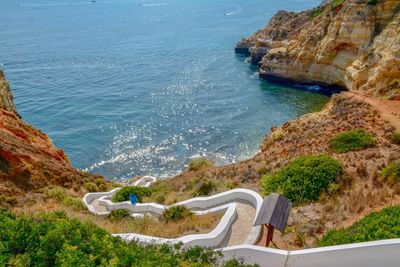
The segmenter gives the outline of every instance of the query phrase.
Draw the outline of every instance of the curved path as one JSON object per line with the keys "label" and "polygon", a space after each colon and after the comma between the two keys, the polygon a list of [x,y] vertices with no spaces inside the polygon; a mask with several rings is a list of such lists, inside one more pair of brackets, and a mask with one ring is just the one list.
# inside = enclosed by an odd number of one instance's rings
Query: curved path
{"label": "curved path", "polygon": [[[167,206],[154,203],[139,203],[133,206],[129,201],[117,203],[111,201],[112,196],[121,188],[117,188],[109,192],[95,193],[89,193],[84,196],[83,200],[90,211],[98,215],[108,215],[112,210],[125,209],[129,211],[133,217],[143,216],[145,214],[151,214],[155,216],[159,216],[168,208],[172,206],[184,206],[190,209],[196,214],[200,215],[223,210],[225,212],[216,228],[207,234],[201,234],[185,236],[174,239],[167,239],[141,235],[133,233],[119,234],[115,234],[127,241],[135,239],[142,242],[172,243],[177,242],[182,242],[186,245],[197,245],[209,247],[224,247],[233,245],[248,244],[256,244],[261,233],[261,226],[254,227],[253,224],[255,217],[261,206],[263,199],[258,193],[247,189],[235,189],[212,196],[208,197],[198,197]],[[146,175],[131,185],[148,187],[157,179]]]}
{"label": "curved path", "polygon": [[246,239],[250,234],[250,232],[253,226],[253,222],[256,214],[255,208],[250,205],[243,203],[237,203],[236,209],[237,213],[237,219],[232,225],[229,233],[221,243],[218,247],[224,247],[231,246],[240,245],[245,243]]}
{"label": "curved path", "polygon": [[395,127],[396,131],[400,131],[400,101],[396,100],[388,100],[380,99],[355,93],[353,92],[345,92],[345,94],[354,98],[365,102],[369,104],[374,108],[381,114],[382,118],[386,120],[394,127]]}

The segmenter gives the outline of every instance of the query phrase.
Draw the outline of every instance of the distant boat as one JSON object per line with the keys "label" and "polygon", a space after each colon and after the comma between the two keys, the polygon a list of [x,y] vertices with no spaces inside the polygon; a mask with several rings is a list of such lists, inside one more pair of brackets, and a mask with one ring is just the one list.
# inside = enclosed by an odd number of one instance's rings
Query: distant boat
{"label": "distant boat", "polygon": [[95,3],[96,1],[97,0],[92,0],[91,3]]}

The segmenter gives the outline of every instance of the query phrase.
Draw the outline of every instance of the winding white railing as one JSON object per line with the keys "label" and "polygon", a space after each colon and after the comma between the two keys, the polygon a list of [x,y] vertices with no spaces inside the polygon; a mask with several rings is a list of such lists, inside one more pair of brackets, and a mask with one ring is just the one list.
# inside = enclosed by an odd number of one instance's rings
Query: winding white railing
{"label": "winding white railing", "polygon": [[[150,243],[177,243],[182,242],[186,246],[194,246],[213,247],[217,247],[223,240],[228,232],[231,225],[235,220],[237,215],[236,212],[236,204],[232,203],[230,204],[224,205],[223,209],[227,210],[226,211],[219,223],[211,232],[204,234],[200,234],[188,235],[173,239],[161,238],[131,233],[125,234],[114,234],[114,236],[119,236],[124,240],[128,242],[134,240],[139,242]],[[222,210],[218,206],[218,209],[212,209],[204,212],[214,212],[217,210]]]}
{"label": "winding white railing", "polygon": [[[116,203],[111,201],[112,196],[121,188],[116,188],[109,192],[101,193],[89,193],[84,196],[83,201],[90,211],[98,215],[106,215],[115,210],[124,209],[129,211],[132,216],[142,216],[149,213],[153,215],[159,216],[167,209],[174,206],[184,206],[199,215],[212,213],[223,210],[225,213],[217,226],[209,233],[184,236],[179,238],[171,239],[166,239],[132,233],[120,234],[115,234],[115,236],[119,236],[125,240],[129,241],[134,239],[140,242],[174,243],[181,242],[185,245],[190,246],[198,245],[206,247],[216,247],[226,236],[237,217],[236,206],[235,202],[246,202],[256,209],[256,215],[259,211],[263,200],[259,194],[251,190],[245,189],[235,189],[207,197],[197,197],[170,205],[162,205],[155,203],[138,203],[133,205],[128,201]],[[260,226],[252,226],[244,244],[255,244],[258,240],[262,230]],[[148,186],[155,181],[147,176],[135,182],[133,185],[141,185]],[[98,211],[93,205],[93,201],[97,201],[97,205],[104,207],[107,211]]]}
{"label": "winding white railing", "polygon": [[[223,260],[235,259],[241,259],[248,264],[257,264],[263,267],[400,267],[400,239],[385,240],[361,243],[291,251],[254,246],[259,239],[261,231],[261,227],[253,227],[245,242],[241,245],[222,248]],[[113,235],[118,236],[127,241],[135,240],[146,243],[172,243],[181,242],[186,246],[217,247],[227,235],[237,215],[235,203],[243,201],[248,203],[256,209],[256,216],[260,210],[262,199],[258,193],[247,189],[235,189],[208,197],[199,197],[187,200],[168,206],[152,203],[139,203],[133,206],[130,202],[112,203],[111,198],[120,187],[109,192],[97,193],[89,193],[84,196],[83,201],[91,212],[101,215],[105,215],[116,209],[127,209],[135,216],[140,216],[146,213],[161,215],[166,208],[181,205],[193,210],[197,214],[205,214],[220,211],[226,211],[215,229],[206,234],[189,235],[173,239],[160,238],[131,233]],[[144,177],[132,184],[138,186],[148,186],[155,181],[155,178]],[[91,204],[95,201],[107,211],[100,212]]]}

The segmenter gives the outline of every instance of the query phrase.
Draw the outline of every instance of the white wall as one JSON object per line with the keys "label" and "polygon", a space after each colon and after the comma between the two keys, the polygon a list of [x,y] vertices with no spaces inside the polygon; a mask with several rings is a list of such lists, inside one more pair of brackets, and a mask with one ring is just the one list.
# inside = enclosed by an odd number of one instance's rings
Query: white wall
{"label": "white wall", "polygon": [[344,245],[292,251],[279,250],[248,245],[243,245],[221,249],[225,260],[235,258],[240,259],[244,259],[246,263],[252,264],[256,263],[263,267],[400,267],[400,239],[393,239],[391,240],[385,240]]}
{"label": "white wall", "polygon": [[[182,242],[188,246],[192,246],[217,247],[222,241],[228,233],[237,216],[235,201],[243,201],[247,202],[256,209],[256,214],[258,213],[263,201],[262,197],[256,192],[246,189],[235,189],[217,194],[212,196],[194,198],[177,203],[170,206],[162,205],[155,203],[138,203],[134,206],[128,201],[116,203],[111,201],[112,195],[121,188],[117,188],[112,191],[103,193],[89,193],[84,196],[83,201],[90,211],[98,215],[107,215],[113,210],[124,209],[128,210],[133,216],[139,216],[151,212],[152,214],[161,215],[167,209],[173,206],[184,206],[190,209],[194,209],[194,213],[200,215],[215,212],[219,210],[224,210],[226,211],[216,228],[209,233],[186,236],[174,239],[166,239],[132,233],[125,233],[116,235],[127,241],[136,240],[139,242],[146,242],[169,243]],[[246,244],[255,244],[258,240],[261,233],[261,226],[253,226],[249,234],[244,242]],[[108,210],[104,212],[97,212],[91,203],[97,199],[98,203]],[[146,182],[145,184],[152,181],[142,179],[136,182],[137,184]]]}

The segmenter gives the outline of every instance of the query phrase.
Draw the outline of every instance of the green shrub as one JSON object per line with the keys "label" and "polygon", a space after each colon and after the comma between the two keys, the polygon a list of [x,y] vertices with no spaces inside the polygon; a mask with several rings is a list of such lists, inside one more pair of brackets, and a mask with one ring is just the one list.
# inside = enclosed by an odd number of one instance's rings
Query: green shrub
{"label": "green shrub", "polygon": [[128,210],[122,209],[117,209],[119,210],[115,210],[111,211],[109,215],[107,216],[112,220],[121,220],[121,219],[130,217],[130,214]]}
{"label": "green shrub", "polygon": [[135,194],[137,197],[139,202],[142,202],[143,198],[143,197],[152,195],[151,194],[151,189],[143,187],[131,186],[126,186],[116,192],[112,199],[113,202],[119,202],[128,201],[131,194]]}
{"label": "green shrub", "polygon": [[165,210],[161,217],[161,219],[167,222],[176,222],[186,218],[192,216],[193,214],[190,210],[183,206],[174,206],[170,208]]}
{"label": "green shrub", "polygon": [[316,8],[311,11],[310,14],[310,18],[314,19],[315,18],[321,15],[325,9],[325,6],[317,8]]}
{"label": "green shrub", "polygon": [[308,156],[300,157],[290,162],[279,171],[271,175],[264,175],[261,180],[261,192],[265,195],[275,192],[282,194],[289,199],[296,205],[302,204],[309,201],[319,200],[318,199],[322,190],[327,190],[332,183],[342,174],[342,167],[338,161],[330,157],[323,155],[317,156]]}
{"label": "green shrub", "polygon": [[218,192],[226,191],[235,188],[235,187],[232,183],[221,180],[205,178],[194,178],[189,181],[188,181],[184,190],[186,192],[190,192],[191,196],[195,197],[200,196],[209,196]]}
{"label": "green shrub", "polygon": [[[187,266],[218,266],[222,253],[198,247],[184,248],[180,244],[174,245],[141,245],[133,241],[127,243],[117,237],[113,237],[104,230],[91,223],[82,223],[75,219],[67,219],[64,212],[42,214],[34,218],[23,216],[17,216],[1,208],[0,213],[0,266],[50,266],[149,266],[164,266],[168,267]],[[246,266],[241,264],[228,266]]]}
{"label": "green shrub", "polygon": [[380,175],[385,181],[394,182],[400,182],[400,161],[396,162],[393,162],[389,164],[384,168],[380,174]]}
{"label": "green shrub", "polygon": [[356,129],[344,132],[329,140],[329,145],[332,150],[337,153],[345,153],[351,151],[361,150],[370,147],[374,145],[374,140],[371,134],[363,129]]}
{"label": "green shrub", "polygon": [[56,200],[65,206],[71,208],[76,211],[86,210],[86,206],[81,199],[82,198],[69,196],[67,191],[65,188],[58,186],[51,186],[47,187],[42,190],[44,194],[47,198],[51,198]]}
{"label": "green shrub", "polygon": [[346,229],[332,230],[325,234],[319,243],[319,246],[327,246],[360,242],[372,241],[377,240],[385,239],[400,238],[400,229],[399,225],[400,217],[400,206],[395,206],[393,207],[386,208],[379,212],[373,212]]}
{"label": "green shrub", "polygon": [[377,0],[368,0],[367,3],[369,5],[373,5],[374,6],[378,4],[380,2]]}
{"label": "green shrub", "polygon": [[86,189],[87,190],[90,192],[98,192],[99,190],[99,189],[95,183],[91,182],[88,182],[84,184],[84,186]]}
{"label": "green shrub", "polygon": [[197,190],[196,190],[194,195],[197,196],[208,196],[212,194],[217,188],[217,184],[214,182],[210,180],[201,180],[198,185]]}
{"label": "green shrub", "polygon": [[85,205],[81,199],[77,197],[73,197],[67,196],[62,200],[62,204],[70,208],[71,208],[76,211],[80,211],[85,210],[87,209]]}
{"label": "green shrub", "polygon": [[393,133],[391,137],[392,142],[395,144],[400,145],[400,133],[396,132],[397,133]]}
{"label": "green shrub", "polygon": [[206,158],[204,157],[201,158],[197,158],[190,161],[189,164],[188,170],[191,171],[196,171],[206,167],[210,167],[214,165]]}
{"label": "green shrub", "polygon": [[158,181],[153,184],[152,184],[150,188],[151,192],[151,196],[152,200],[158,203],[164,203],[165,200],[167,195],[170,194],[171,190],[168,185],[168,184],[165,183],[165,181]]}
{"label": "green shrub", "polygon": [[50,187],[45,187],[43,190],[44,195],[48,198],[52,198],[57,200],[62,201],[67,197],[67,192],[65,188],[58,186],[48,186]]}
{"label": "green shrub", "polygon": [[223,267],[261,267],[257,264],[251,265],[248,265],[244,264],[243,260],[232,259],[224,263]]}
{"label": "green shrub", "polygon": [[346,0],[332,0],[329,4],[330,8],[333,10],[335,9],[344,3]]}

